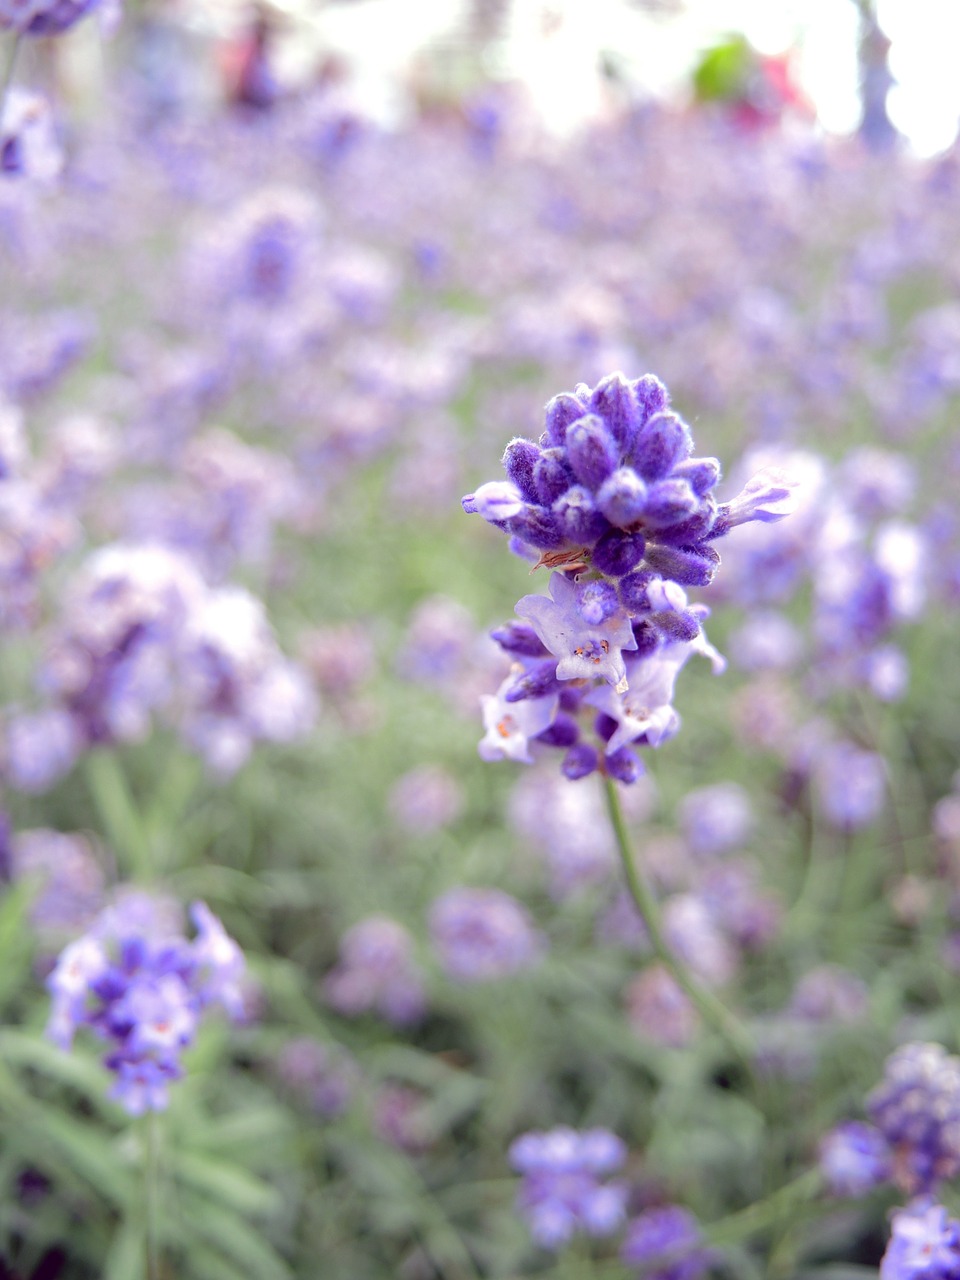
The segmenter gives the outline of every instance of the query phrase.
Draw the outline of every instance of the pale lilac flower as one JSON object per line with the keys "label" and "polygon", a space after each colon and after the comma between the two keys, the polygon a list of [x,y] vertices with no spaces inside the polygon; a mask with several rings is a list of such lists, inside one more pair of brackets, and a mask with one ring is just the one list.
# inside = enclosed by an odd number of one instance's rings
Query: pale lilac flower
{"label": "pale lilac flower", "polygon": [[710,1269],[714,1253],[706,1247],[698,1221],[691,1212],[678,1205],[669,1204],[646,1209],[629,1222],[619,1255],[624,1263],[642,1268],[639,1273],[647,1280],[697,1280]]}
{"label": "pale lilac flower", "polygon": [[331,1006],[344,1016],[355,1017],[368,1012],[377,1013],[396,1026],[403,1027],[418,1022],[426,1011],[426,997],[422,975],[413,953],[413,941],[407,930],[395,920],[383,915],[374,915],[358,922],[345,933],[340,943],[338,962],[324,980],[324,991]]}
{"label": "pale lilac flower", "polygon": [[559,703],[558,694],[514,702],[507,701],[507,695],[514,685],[515,678],[512,673],[502,684],[495,695],[481,695],[481,704],[485,734],[478,747],[481,758],[487,761],[510,759],[525,763],[533,763],[529,743],[549,728],[555,718]]}
{"label": "pale lilac flower", "polygon": [[514,975],[535,965],[543,955],[545,943],[525,907],[509,894],[494,888],[457,887],[448,891],[435,900],[429,911],[429,929],[433,947],[446,974],[455,981],[473,983],[490,981]]}
{"label": "pale lilac flower", "polygon": [[892,1170],[892,1155],[886,1139],[875,1126],[852,1120],[840,1125],[828,1133],[820,1143],[819,1154],[819,1165],[831,1194],[836,1196],[857,1198],[865,1195],[889,1178]]}
{"label": "pale lilac flower", "polygon": [[741,785],[731,782],[724,782],[696,789],[685,796],[679,808],[680,825],[688,845],[695,854],[706,856],[724,855],[740,847],[749,839],[755,824],[753,809],[748,794]]}
{"label": "pale lilac flower", "polygon": [[556,670],[557,678],[561,680],[600,678],[615,686],[624,681],[627,673],[621,651],[637,649],[627,612],[618,610],[598,624],[589,624],[584,621],[577,586],[559,572],[551,575],[549,587],[552,598],[536,595],[525,596],[516,605],[517,616],[530,621],[546,649],[559,659]]}
{"label": "pale lilac flower", "polygon": [[579,1131],[565,1126],[551,1130],[528,1132],[517,1138],[510,1147],[510,1163],[522,1176],[516,1203],[536,1243],[545,1249],[558,1250],[580,1231],[593,1236],[610,1235],[623,1223],[626,1208],[627,1186],[619,1181],[600,1181],[607,1175],[617,1170],[626,1159],[626,1145],[610,1131],[602,1129]]}
{"label": "pale lilac flower", "polygon": [[927,1196],[912,1201],[906,1208],[893,1212],[891,1238],[880,1266],[880,1280],[957,1280],[960,1275],[960,1222],[949,1218],[945,1208]]}

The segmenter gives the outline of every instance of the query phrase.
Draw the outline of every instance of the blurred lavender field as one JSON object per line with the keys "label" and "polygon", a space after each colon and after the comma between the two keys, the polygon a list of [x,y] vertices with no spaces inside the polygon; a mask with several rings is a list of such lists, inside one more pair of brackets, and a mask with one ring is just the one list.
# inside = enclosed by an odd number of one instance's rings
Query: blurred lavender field
{"label": "blurred lavender field", "polygon": [[21,46],[0,117],[0,1268],[2,1280],[424,1280],[781,1278],[947,1280],[960,1272],[960,649],[960,434],[960,151],[919,161],[885,129],[830,139],[785,104],[627,102],[563,141],[545,131],[516,87],[496,83],[428,93],[392,128],[364,114],[336,79],[284,96],[259,60],[226,68],[231,100],[189,105],[148,64],[160,46],[123,18],[98,112],[32,88],[55,79],[57,48],[97,19],[80,0],[0,0],[0,43]]}

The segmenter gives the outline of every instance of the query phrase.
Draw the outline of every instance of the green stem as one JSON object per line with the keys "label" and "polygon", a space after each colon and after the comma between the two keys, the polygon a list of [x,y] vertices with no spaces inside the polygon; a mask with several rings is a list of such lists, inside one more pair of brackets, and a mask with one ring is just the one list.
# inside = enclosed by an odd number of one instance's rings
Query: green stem
{"label": "green stem", "polygon": [[161,1138],[159,1113],[150,1110],[144,1118],[145,1126],[144,1190],[145,1232],[147,1280],[160,1280],[161,1273],[159,1227],[160,1149]]}
{"label": "green stem", "polygon": [[616,840],[629,893],[646,927],[654,952],[697,1009],[704,1021],[718,1032],[745,1067],[749,1076],[753,1078],[753,1046],[747,1031],[726,1006],[694,977],[668,943],[663,931],[657,902],[634,858],[615,783],[605,777],[604,786],[609,816]]}
{"label": "green stem", "polygon": [[809,1169],[765,1198],[754,1203],[739,1211],[705,1227],[705,1233],[710,1243],[720,1246],[736,1244],[787,1220],[794,1221],[798,1210],[818,1196],[824,1184],[819,1169]]}
{"label": "green stem", "polygon": [[108,839],[111,843],[118,858],[128,863],[138,880],[148,883],[153,880],[155,871],[153,849],[115,753],[110,748],[97,748],[86,755],[84,762],[86,780]]}

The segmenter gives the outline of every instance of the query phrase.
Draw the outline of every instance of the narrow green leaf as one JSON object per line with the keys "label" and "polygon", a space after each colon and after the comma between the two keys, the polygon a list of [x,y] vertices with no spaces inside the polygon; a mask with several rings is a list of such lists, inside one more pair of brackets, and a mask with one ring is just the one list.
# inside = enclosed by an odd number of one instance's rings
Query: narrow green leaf
{"label": "narrow green leaf", "polygon": [[146,1243],[140,1223],[132,1218],[127,1218],[116,1231],[104,1264],[101,1280],[144,1280],[146,1273]]}
{"label": "narrow green leaf", "polygon": [[275,1189],[242,1168],[191,1152],[181,1152],[175,1156],[174,1171],[180,1180],[229,1208],[246,1215],[267,1215],[277,1212],[280,1207],[280,1195]]}
{"label": "narrow green leaf", "polygon": [[197,1197],[184,1210],[184,1217],[192,1233],[217,1249],[237,1265],[236,1278],[247,1277],[251,1280],[290,1280],[291,1274],[285,1263],[270,1245],[236,1214]]}

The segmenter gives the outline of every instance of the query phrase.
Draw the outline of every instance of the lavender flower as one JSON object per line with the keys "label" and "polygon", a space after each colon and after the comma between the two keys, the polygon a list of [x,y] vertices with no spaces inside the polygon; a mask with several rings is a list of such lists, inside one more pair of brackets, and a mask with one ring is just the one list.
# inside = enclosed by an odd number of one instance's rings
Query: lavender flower
{"label": "lavender flower", "polygon": [[533,966],[540,958],[544,949],[544,941],[534,927],[527,910],[515,899],[499,889],[458,887],[450,890],[434,901],[429,913],[429,926],[432,943],[444,970],[454,980],[468,983],[488,981],[509,976]]}
{"label": "lavender flower", "polygon": [[359,1069],[353,1060],[339,1045],[329,1045],[308,1037],[298,1037],[285,1043],[276,1056],[275,1071],[278,1078],[320,1116],[329,1119],[339,1116],[348,1108],[358,1083]]}
{"label": "lavender flower", "polygon": [[939,1044],[913,1042],[898,1048],[886,1061],[883,1080],[867,1098],[867,1113],[893,1149],[894,1157],[894,1180],[910,1195],[931,1193],[940,1182],[957,1176],[960,1171],[960,1058],[949,1055]]}
{"label": "lavender flower", "polygon": [[463,790],[451,773],[436,765],[424,765],[410,771],[397,780],[389,795],[389,807],[391,815],[402,828],[413,834],[426,834],[448,826],[458,818],[464,806]]}
{"label": "lavender flower", "polygon": [[640,1267],[644,1280],[698,1280],[711,1266],[713,1254],[703,1243],[702,1233],[695,1217],[686,1209],[677,1205],[664,1205],[645,1210],[630,1222],[619,1254],[626,1265]]}
{"label": "lavender flower", "polygon": [[62,1049],[69,1049],[77,1029],[87,1026],[111,1047],[103,1062],[117,1077],[110,1094],[131,1114],[166,1109],[170,1084],[184,1075],[180,1055],[193,1040],[205,1009],[218,1005],[236,1018],[242,1011],[243,956],[205,904],[196,902],[190,912],[198,931],[192,942],[168,929],[161,912],[146,906],[146,912],[111,909],[102,912],[88,933],[66,947],[46,983],[53,999],[47,1033]]}
{"label": "lavender flower", "polygon": [[893,1213],[891,1238],[880,1265],[880,1280],[957,1280],[960,1275],[960,1221],[948,1218],[946,1209],[927,1197],[921,1197],[904,1208]]}
{"label": "lavender flower", "polygon": [[413,956],[412,938],[402,925],[386,916],[376,915],[357,922],[341,939],[338,964],[327,975],[324,985],[325,994],[332,1007],[345,1016],[354,1017],[366,1012],[376,1012],[396,1026],[403,1027],[419,1021],[425,1012],[426,1002],[422,976]]}
{"label": "lavender flower", "polygon": [[659,963],[649,965],[629,983],[625,996],[627,1020],[638,1037],[669,1048],[684,1048],[693,1041],[699,1026],[699,1016],[691,1001],[665,966]]}
{"label": "lavender flower", "polygon": [[754,816],[749,797],[743,787],[730,781],[690,791],[681,803],[679,816],[682,830],[688,845],[696,855],[715,856],[731,852],[746,842],[754,825]]}
{"label": "lavender flower", "polygon": [[865,1195],[890,1177],[891,1169],[891,1152],[883,1134],[873,1126],[862,1122],[852,1121],[839,1125],[825,1136],[820,1145],[819,1164],[830,1192],[833,1196],[856,1198]]}
{"label": "lavender flower", "polygon": [[618,1181],[602,1182],[602,1178],[620,1168],[626,1157],[626,1147],[617,1136],[604,1129],[578,1131],[564,1126],[552,1130],[529,1132],[516,1139],[509,1150],[510,1163],[523,1177],[517,1196],[517,1207],[527,1223],[534,1241],[543,1248],[556,1250],[564,1246],[579,1231],[598,1237],[610,1234],[620,1226],[625,1215],[627,1187]]}
{"label": "lavender flower", "polygon": [[[686,588],[710,583],[720,560],[711,542],[741,523],[777,521],[791,511],[793,482],[773,467],[759,472],[732,502],[719,507],[712,495],[721,471],[715,459],[693,458],[690,430],[669,408],[666,387],[650,374],[634,382],[614,373],[592,389],[584,384],[553,399],[546,408],[546,431],[538,443],[519,437],[509,443],[503,458],[507,481],[487,483],[463,499],[463,506],[510,534],[515,551],[555,570],[549,582],[550,596],[528,595],[515,608],[527,627],[507,627],[493,636],[515,662],[513,676],[484,707],[486,734],[480,752],[488,760],[506,756],[529,763],[531,740],[566,749],[563,773],[577,779],[597,770],[624,782],[634,782],[643,769],[630,744],[657,745],[676,732],[680,720],[671,706],[675,676],[692,651],[707,655],[720,670],[724,662],[701,633],[705,608],[687,603]],[[591,706],[601,712],[595,723],[598,745],[581,739],[576,713]],[[507,721],[507,703],[536,703],[527,722]],[[520,728],[496,743],[499,723]]]}
{"label": "lavender flower", "polygon": [[10,872],[14,880],[37,879],[38,891],[30,907],[30,922],[42,935],[62,935],[74,933],[90,925],[103,903],[104,893],[103,873],[88,840],[78,833],[65,833],[48,829],[18,831],[9,841]]}
{"label": "lavender flower", "polygon": [[850,742],[842,741],[825,745],[816,762],[814,775],[820,807],[827,820],[838,829],[849,832],[869,825],[880,816],[886,796],[886,767],[882,757],[875,753],[864,750]]}

